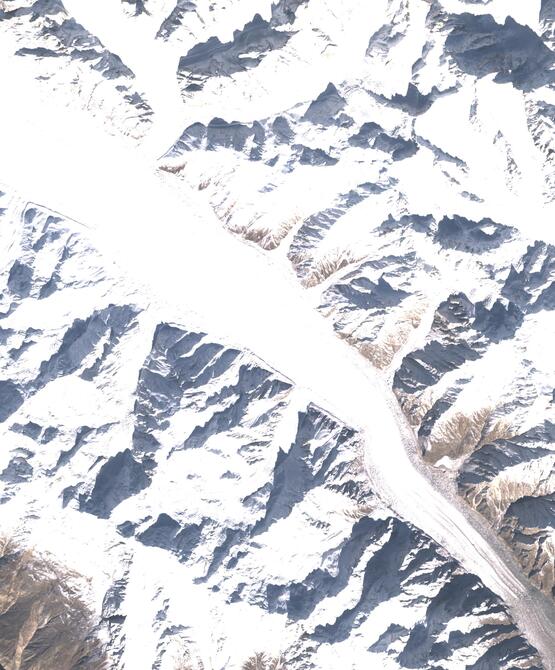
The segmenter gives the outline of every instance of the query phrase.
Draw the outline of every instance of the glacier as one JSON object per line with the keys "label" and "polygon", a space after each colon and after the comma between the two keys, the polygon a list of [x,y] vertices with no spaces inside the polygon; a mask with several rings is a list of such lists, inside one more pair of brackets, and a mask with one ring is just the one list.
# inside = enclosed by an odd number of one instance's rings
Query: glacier
{"label": "glacier", "polygon": [[[551,668],[555,667],[553,413],[554,253],[552,225],[552,17],[548,3],[393,0],[369,4],[323,0],[232,3],[5,0],[0,7],[0,85],[4,94],[0,128],[1,312],[1,515],[3,531],[79,572],[109,668],[237,668],[263,651],[287,668],[381,667],[386,668]],[[7,668],[50,668],[37,628],[18,662],[0,647],[0,663]],[[15,635],[4,612],[5,635]]]}

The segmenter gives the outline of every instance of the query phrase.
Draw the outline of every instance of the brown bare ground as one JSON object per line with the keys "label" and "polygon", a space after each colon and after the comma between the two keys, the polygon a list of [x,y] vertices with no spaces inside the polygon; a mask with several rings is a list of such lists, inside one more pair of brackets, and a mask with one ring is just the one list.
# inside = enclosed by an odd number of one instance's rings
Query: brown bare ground
{"label": "brown bare ground", "polygon": [[353,252],[347,249],[335,249],[323,258],[315,260],[312,271],[302,282],[304,287],[310,288],[322,283],[328,278],[345,267],[360,260],[360,258],[356,257]]}
{"label": "brown bare ground", "polygon": [[[257,652],[248,658],[241,666],[241,670],[286,670],[286,667],[281,656],[274,656],[265,652]],[[205,670],[205,666],[198,658],[194,658],[186,648],[177,660],[173,666],[173,670]]]}
{"label": "brown bare ground", "polygon": [[281,657],[274,657],[262,652],[255,654],[245,661],[242,666],[242,670],[285,670],[285,666]]}
{"label": "brown bare ground", "polygon": [[159,170],[173,174],[177,174],[181,172],[186,166],[186,162],[179,162],[181,163],[167,164],[160,164],[158,167]]}
{"label": "brown bare ground", "polygon": [[423,394],[405,394],[399,391],[394,391],[395,395],[404,414],[412,427],[418,427],[426,414],[431,409],[433,402]]}
{"label": "brown bare ground", "polygon": [[434,428],[428,442],[425,454],[425,459],[430,462],[435,463],[444,456],[456,459],[471,453],[484,444],[499,439],[507,439],[512,433],[509,423],[501,420],[491,423],[492,408],[484,407],[467,414],[458,411],[444,421],[439,421]]}
{"label": "brown bare ground", "polygon": [[7,670],[108,670],[107,662],[95,633],[94,617],[77,590],[72,584],[76,583],[76,576],[50,560],[40,556],[36,552],[22,547],[5,537],[0,542],[0,666]]}
{"label": "brown bare ground", "polygon": [[231,227],[230,230],[247,240],[254,242],[260,246],[265,250],[275,250],[287,236],[289,232],[299,221],[301,217],[295,216],[283,222],[275,228],[265,227],[257,227],[251,224],[241,225]]}
{"label": "brown bare ground", "polygon": [[375,367],[379,369],[385,369],[391,364],[396,353],[401,350],[408,340],[411,334],[420,324],[426,308],[425,304],[421,304],[401,314],[395,323],[387,328],[384,327],[375,341],[371,342],[361,342],[348,335],[348,340],[353,343],[364,357]]}

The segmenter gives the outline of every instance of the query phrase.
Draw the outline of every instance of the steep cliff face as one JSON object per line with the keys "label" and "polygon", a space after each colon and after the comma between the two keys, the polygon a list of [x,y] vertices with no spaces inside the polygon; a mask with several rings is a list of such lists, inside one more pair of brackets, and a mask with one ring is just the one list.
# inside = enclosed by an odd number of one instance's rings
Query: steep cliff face
{"label": "steep cliff face", "polygon": [[[9,94],[26,81],[25,127],[12,112],[0,131],[21,190],[2,186],[0,205],[0,517],[3,530],[89,580],[80,601],[111,668],[170,670],[268,666],[295,670],[348,668],[551,669],[555,655],[554,415],[555,239],[553,232],[554,11],[549,2],[382,0],[373,3],[294,0],[259,2],[130,1],[92,5],[84,0],[0,1],[0,79]],[[22,584],[1,616],[0,664],[8,670],[49,670],[53,639],[19,632],[37,626],[36,605]],[[29,156],[29,193],[41,193],[41,203],[27,202],[19,154]],[[63,203],[88,226],[47,209]],[[67,119],[83,156],[67,147]],[[1,178],[10,185],[12,172],[0,155]],[[66,666],[79,666],[79,649]]]}

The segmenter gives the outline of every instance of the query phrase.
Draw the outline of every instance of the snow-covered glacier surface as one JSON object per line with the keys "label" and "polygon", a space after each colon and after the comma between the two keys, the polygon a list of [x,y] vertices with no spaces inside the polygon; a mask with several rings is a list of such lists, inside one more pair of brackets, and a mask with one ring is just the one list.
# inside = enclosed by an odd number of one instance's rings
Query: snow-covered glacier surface
{"label": "snow-covered glacier surface", "polygon": [[[92,613],[107,668],[134,670],[404,668],[505,670],[555,668],[555,228],[555,4],[549,1],[437,0],[280,0],[276,2],[168,0],[3,0],[0,4],[0,450],[0,532],[71,570]],[[0,591],[0,666],[10,670],[53,670],[49,620],[37,625],[37,606]],[[56,670],[85,667],[59,655]]]}

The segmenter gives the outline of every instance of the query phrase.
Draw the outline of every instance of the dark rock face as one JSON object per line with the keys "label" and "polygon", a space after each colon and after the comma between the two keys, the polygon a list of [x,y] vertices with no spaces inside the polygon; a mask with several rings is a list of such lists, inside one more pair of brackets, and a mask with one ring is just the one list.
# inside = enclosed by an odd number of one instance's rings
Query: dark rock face
{"label": "dark rock face", "polygon": [[151,350],[139,374],[134,412],[138,429],[144,432],[167,428],[168,420],[177,410],[185,393],[223,372],[240,352],[231,350],[225,351],[221,345],[210,343],[199,344],[203,338],[203,333],[188,332],[168,324],[159,324],[154,334]]}
{"label": "dark rock face", "polygon": [[490,482],[505,469],[513,466],[543,458],[552,454],[549,448],[555,438],[555,425],[547,420],[543,424],[510,439],[498,440],[485,445],[478,450],[466,461],[459,477],[459,486],[464,493],[475,484],[482,482]]}
{"label": "dark rock face", "polygon": [[[22,301],[30,297],[44,299],[50,296],[64,284],[64,277],[67,262],[73,259],[76,253],[82,250],[76,240],[60,225],[62,220],[56,215],[36,206],[27,205],[21,215],[22,237],[21,255],[11,265],[7,275],[6,288],[12,299],[11,309],[15,310]],[[27,334],[31,336],[41,331],[28,329]],[[95,284],[95,278],[89,281]]]}
{"label": "dark rock face", "polygon": [[369,40],[366,52],[366,56],[373,56],[377,54],[386,55],[390,53],[392,49],[402,41],[403,35],[396,24],[395,17],[389,17],[394,19],[389,22],[384,24],[373,33]]}
{"label": "dark rock face", "polygon": [[[258,66],[266,54],[276,49],[280,49],[289,41],[291,34],[274,28],[272,22],[263,20],[260,15],[256,14],[253,19],[240,30],[235,31],[231,42],[223,43],[216,37],[212,37],[206,42],[195,45],[179,62],[179,72],[186,72],[200,82],[204,78],[214,76],[228,76]],[[256,52],[261,55],[255,57],[245,57],[250,52]]]}
{"label": "dark rock face", "polygon": [[154,523],[145,530],[136,536],[139,541],[147,546],[158,547],[176,553],[181,561],[186,561],[190,556],[195,547],[199,544],[202,534],[203,524],[188,524],[183,527],[175,520],[167,514],[162,513]]}
{"label": "dark rock face", "polygon": [[291,127],[287,120],[281,116],[277,116],[273,122],[271,127],[274,135],[278,144],[291,144],[294,138],[294,132]]}
{"label": "dark rock face", "polygon": [[268,606],[271,611],[278,611],[286,609],[288,617],[294,620],[307,619],[320,602],[327,598],[336,596],[339,592],[347,586],[351,572],[360,560],[367,549],[371,545],[387,531],[387,521],[378,521],[368,518],[363,518],[353,526],[351,534],[341,546],[337,563],[337,573],[333,574],[320,568],[311,572],[303,582],[292,584],[282,588],[269,584],[267,588]]}
{"label": "dark rock face", "polygon": [[[232,41],[223,43],[216,37],[210,37],[206,42],[197,44],[189,50],[187,54],[180,59],[178,72],[186,75],[188,84],[185,90],[193,91],[200,87],[206,78],[214,76],[229,76],[258,66],[266,55],[272,51],[281,49],[286,45],[293,33],[282,29],[283,26],[294,23],[298,8],[309,0],[280,0],[272,6],[270,20],[264,20],[258,13],[242,29],[234,31]],[[179,2],[158,33],[163,37],[167,37],[174,31],[186,12],[192,10],[190,2]],[[249,55],[256,52],[257,56]]]}
{"label": "dark rock face", "polygon": [[259,160],[265,140],[265,131],[262,125],[255,121],[251,126],[234,121],[229,123],[219,118],[215,118],[206,126],[197,122],[186,129],[175,146],[173,152],[190,151],[201,148],[208,150],[215,150],[219,148],[227,148],[240,152],[244,150],[247,144],[252,142],[254,145],[249,154],[250,160]]}
{"label": "dark rock face", "polygon": [[502,289],[501,294],[525,311],[534,313],[543,310],[550,310],[555,309],[555,304],[553,297],[555,282],[555,247],[539,241],[528,247],[527,251],[518,264],[518,271],[513,264]]}
{"label": "dark rock face", "polygon": [[398,137],[393,137],[385,133],[379,133],[376,137],[373,143],[373,148],[390,153],[393,160],[396,161],[411,157],[418,151],[418,146],[416,142]]}
{"label": "dark rock face", "polygon": [[[465,461],[459,473],[458,484],[460,493],[489,520],[500,527],[500,535],[512,548],[524,571],[539,588],[551,595],[555,594],[555,575],[553,567],[552,531],[555,515],[553,500],[548,481],[553,465],[553,443],[555,439],[555,425],[548,420],[529,431],[508,439],[494,441],[479,448]],[[511,484],[510,473],[513,468],[529,468],[531,481]],[[496,483],[505,479],[510,482],[501,487]]]}
{"label": "dark rock face", "polygon": [[32,454],[28,452],[24,455],[16,456],[11,459],[7,467],[4,469],[0,475],[0,480],[8,484],[18,484],[29,481],[33,474],[33,467],[27,460]]}
{"label": "dark rock face", "polygon": [[435,384],[444,374],[459,367],[469,360],[476,360],[481,355],[466,343],[456,344],[442,344],[437,341],[432,341],[421,350],[405,357],[401,366],[395,374],[394,387],[408,393],[414,392]]}
{"label": "dark rock face", "polygon": [[359,128],[358,132],[349,138],[349,144],[356,147],[365,148],[371,146],[371,140],[374,140],[383,130],[379,124],[372,122],[366,122]]}
{"label": "dark rock face", "polygon": [[114,508],[127,498],[138,493],[150,485],[151,479],[141,464],[134,459],[130,450],[126,449],[110,459],[100,467],[91,494],[80,494],[79,499],[79,510],[107,520]]}
{"label": "dark rock face", "polygon": [[15,383],[10,380],[0,380],[0,423],[6,421],[11,415],[19,409],[23,403],[24,397],[21,391]]}
{"label": "dark rock face", "polygon": [[528,91],[553,82],[553,76],[549,71],[555,60],[555,55],[529,27],[520,25],[509,16],[503,25],[497,24],[491,15],[475,15],[467,13],[450,17],[449,22],[451,29],[445,44],[445,49],[462,71],[478,77],[497,72],[496,82],[510,82],[518,89]]}
{"label": "dark rock face", "polygon": [[42,427],[38,424],[34,422],[28,422],[24,425],[18,424],[12,424],[11,429],[12,431],[20,433],[34,440],[38,440],[42,432]]}
{"label": "dark rock face", "polygon": [[552,544],[555,513],[555,494],[547,494],[536,496],[525,496],[510,504],[503,518],[500,534],[514,549],[521,566],[539,588],[555,598],[555,568],[553,562]]}
{"label": "dark rock face", "polygon": [[[285,583],[271,581],[260,583],[257,572],[263,568],[257,561],[257,553],[276,524],[282,523],[303,506],[310,493],[325,489],[360,503],[368,499],[369,492],[366,485],[346,465],[345,458],[352,448],[354,434],[315,407],[300,415],[295,439],[289,450],[279,452],[270,481],[243,502],[260,517],[250,528],[227,529],[216,551],[206,578],[225,580],[219,581],[230,594],[229,602],[245,601],[294,621],[307,620],[327,602],[352,588],[352,573],[363,570],[362,588],[357,585],[355,604],[335,614],[331,623],[316,626],[313,632],[294,649],[295,654],[314,653],[319,645],[328,645],[356,637],[358,629],[377,606],[390,599],[407,597],[412,588],[435,585],[430,596],[426,594],[423,621],[410,628],[386,623],[370,648],[373,652],[386,652],[397,660],[402,667],[423,668],[431,657],[439,664],[450,659],[455,650],[469,650],[476,641],[486,636],[501,640],[495,651],[470,652],[478,667],[490,667],[490,661],[508,669],[512,663],[529,656],[531,649],[503,616],[503,606],[475,577],[461,572],[455,562],[445,560],[438,552],[437,547],[413,528],[393,517],[374,518],[370,511],[353,521],[348,532],[334,546],[325,562],[320,562],[301,579]],[[181,524],[163,514],[146,532],[157,532],[154,542],[158,547],[170,539],[171,552]],[[438,641],[451,620],[478,611],[483,620],[467,634],[452,632],[448,644]],[[251,574],[252,565],[257,565],[256,575]],[[506,645],[501,642],[505,637],[511,643]],[[493,618],[497,623],[486,623]]]}
{"label": "dark rock face", "polygon": [[107,591],[103,599],[102,608],[102,616],[106,619],[112,619],[121,616],[120,612],[125,598],[128,581],[124,578],[115,581]]}
{"label": "dark rock face", "polygon": [[279,0],[272,4],[271,21],[274,26],[280,26],[293,24],[296,18],[297,12],[300,7],[308,4],[309,0]]}
{"label": "dark rock face", "polygon": [[[250,138],[260,148],[264,145],[265,137],[265,132],[261,124],[255,121],[250,127],[246,125],[236,122],[228,123],[221,119],[213,119],[209,124],[206,130],[207,149],[211,150],[219,147],[232,148],[238,151],[243,151],[247,142]],[[250,158],[256,160],[254,149],[251,152]]]}
{"label": "dark rock face", "polygon": [[398,108],[411,115],[416,116],[424,113],[430,109],[437,96],[437,92],[433,91],[427,94],[422,94],[419,90],[413,83],[409,83],[406,95],[396,94],[390,99],[390,104],[394,107]]}
{"label": "dark rock face", "polygon": [[356,627],[359,618],[372,611],[385,597],[386,592],[394,597],[400,593],[400,584],[403,578],[401,567],[403,558],[409,550],[410,532],[409,527],[391,518],[388,530],[390,534],[384,545],[375,552],[366,565],[361,593],[358,602],[353,606],[343,611],[333,624],[318,627],[313,634],[316,639],[335,642],[349,638],[352,627]]}
{"label": "dark rock face", "polygon": [[360,309],[386,312],[387,308],[399,305],[409,294],[402,290],[395,289],[381,276],[376,284],[363,277],[358,277],[349,283],[339,283],[333,288],[344,300]]}
{"label": "dark rock face", "polygon": [[122,0],[122,2],[131,5],[134,9],[136,17],[137,16],[148,12],[147,8],[148,0]]}
{"label": "dark rock face", "polygon": [[83,445],[86,441],[87,437],[93,433],[93,429],[87,426],[84,426],[78,430],[73,445],[69,450],[61,452],[55,467],[51,472],[52,475],[60,468],[67,464]]}
{"label": "dark rock face", "polygon": [[237,384],[226,388],[224,393],[219,394],[215,397],[210,398],[209,403],[215,405],[230,398],[237,397],[235,401],[228,404],[226,408],[213,413],[210,419],[203,425],[197,425],[182,446],[186,449],[202,447],[211,436],[234,428],[240,425],[252,401],[258,399],[271,398],[290,389],[290,384],[272,378],[272,373],[257,366],[241,365]]}
{"label": "dark rock face", "polygon": [[338,114],[345,108],[345,100],[342,98],[337,89],[332,83],[329,83],[325,90],[310,104],[302,119],[311,123],[324,126],[328,126],[334,123]]}
{"label": "dark rock face", "polygon": [[[399,659],[403,667],[413,668],[420,667],[428,658],[436,661],[445,660],[456,650],[474,638],[492,634],[502,635],[510,630],[504,625],[486,625],[466,636],[460,633],[450,634],[448,643],[433,641],[438,632],[442,630],[449,619],[458,612],[488,608],[493,613],[499,610],[499,605],[472,575],[458,575],[440,591],[427,608],[426,623],[413,629],[406,646]],[[520,636],[514,636],[505,644],[494,645],[469,667],[475,668],[514,667],[513,663],[519,663],[528,656],[527,642]]]}
{"label": "dark rock face", "polygon": [[[168,153],[168,157],[173,158],[185,152],[204,149],[210,151],[221,149],[230,149],[245,154],[251,161],[258,161],[271,154],[280,144],[290,144],[295,135],[285,117],[278,117],[271,122],[266,120],[262,122],[255,121],[249,125],[235,121],[229,122],[219,118],[215,118],[206,126],[199,123],[192,124],[183,133],[178,141]],[[307,147],[301,144],[291,144],[291,152],[290,165],[297,163],[301,165],[324,166],[336,165],[339,159],[329,155],[324,149]],[[266,164],[272,164],[271,158]]]}
{"label": "dark rock face", "polygon": [[206,136],[206,125],[199,123],[195,123],[185,129],[180,138],[172,150],[172,154],[177,154],[181,152],[189,151],[200,148],[203,144],[203,140]]}
{"label": "dark rock face", "polygon": [[190,0],[177,0],[176,5],[165,20],[162,23],[157,33],[157,37],[167,40],[181,25],[187,14],[190,13],[195,12],[196,7],[195,3]]}
{"label": "dark rock face", "polygon": [[552,0],[541,0],[540,15],[540,20],[546,22],[555,21],[555,2]]}
{"label": "dark rock face", "polygon": [[530,528],[546,528],[550,527],[555,517],[555,494],[550,494],[536,498],[526,496],[511,504],[507,511],[507,516],[514,516],[518,521],[520,525]]}
{"label": "dark rock face", "polygon": [[102,365],[118,343],[123,335],[128,331],[138,314],[137,310],[130,306],[119,306],[111,305],[106,308],[93,314],[85,320],[77,319],[66,332],[58,350],[50,359],[42,363],[35,384],[36,388],[40,388],[57,377],[72,374],[80,368],[84,360],[95,350],[100,341],[104,341],[102,348],[92,365],[83,370],[81,374],[84,379],[92,379],[98,372]]}
{"label": "dark rock face", "polygon": [[[170,161],[167,169],[172,170],[174,160],[191,151],[210,151],[222,149],[231,149],[242,154],[252,161],[264,161],[265,165],[275,168],[276,177],[288,175],[299,166],[325,167],[337,165],[350,147],[371,148],[384,153],[393,161],[403,160],[414,156],[421,146],[416,139],[399,136],[398,129],[388,132],[377,123],[370,121],[363,123],[354,131],[355,120],[350,116],[346,98],[331,81],[324,90],[302,112],[300,103],[274,117],[250,121],[227,121],[221,118],[214,118],[208,125],[198,122],[192,124],[185,129],[179,139],[163,156]],[[416,113],[427,104],[414,87],[409,87],[407,94],[383,103],[403,108],[407,106]],[[337,128],[337,141],[332,146],[324,135],[331,128]],[[187,80],[187,90],[200,90],[198,81],[191,75]],[[299,134],[310,132],[310,144],[297,142]],[[249,59],[241,58],[241,67],[249,67]],[[211,57],[210,66],[216,67],[218,60]],[[305,124],[310,124],[313,130],[308,132]],[[216,44],[218,53],[223,46]],[[290,146],[290,151],[286,151],[284,145]],[[435,94],[430,93],[430,101]]]}
{"label": "dark rock face", "polygon": [[33,269],[18,260],[16,260],[10,270],[7,283],[8,289],[20,298],[29,296],[33,279]]}
{"label": "dark rock face", "polygon": [[438,224],[435,240],[444,248],[455,249],[471,253],[480,254],[497,248],[509,240],[515,231],[508,227],[494,222],[490,219],[485,219],[475,222],[459,216],[451,217],[444,217]]}
{"label": "dark rock face", "polygon": [[[308,412],[300,417],[295,441],[287,453],[279,451],[274,470],[274,478],[271,492],[268,498],[264,517],[254,526],[254,533],[258,534],[267,531],[271,524],[289,515],[296,504],[302,501],[305,495],[313,488],[322,484],[342,444],[353,437],[353,432],[345,429],[334,435],[339,426],[327,417],[323,416],[314,408],[309,408]],[[322,430],[328,430],[335,439],[326,443],[325,448],[311,454],[304,445]]]}
{"label": "dark rock face", "polygon": [[293,148],[297,148],[301,150],[299,161],[300,165],[323,166],[329,166],[337,164],[338,159],[331,156],[320,148],[313,149],[302,145],[294,145]]}
{"label": "dark rock face", "polygon": [[411,214],[402,216],[396,220],[391,214],[379,227],[379,231],[384,234],[395,233],[401,235],[406,231],[414,230],[417,233],[426,235],[431,237],[435,228],[435,221],[433,216],[429,215],[415,215]]}
{"label": "dark rock face", "polygon": [[[412,299],[411,286],[405,279],[414,277],[418,269],[418,258],[415,253],[404,255],[385,254],[380,258],[364,261],[340,275],[333,282],[323,293],[320,308],[323,312],[333,307],[335,316],[334,320],[336,331],[343,334],[357,346],[361,352],[376,365],[381,366],[379,347],[373,350],[373,341],[380,337],[380,331],[389,319],[395,319],[396,314],[402,315]],[[353,323],[364,324],[364,336],[358,340],[351,333]],[[385,234],[381,231],[391,224],[395,230],[400,223],[392,219],[386,224],[376,229],[377,234]],[[387,365],[392,352],[384,352],[384,360]],[[422,226],[426,225],[422,216]]]}
{"label": "dark rock face", "polygon": [[[449,410],[451,437],[441,436],[447,443],[458,433],[461,446],[470,434],[475,434],[470,443],[456,452],[458,457],[484,440],[489,431],[508,430],[504,427],[503,412],[519,411],[529,400],[510,400],[494,414],[487,407],[469,418],[454,414],[451,409],[457,406],[457,399],[466,384],[472,381],[470,363],[488,356],[497,343],[514,341],[526,327],[526,317],[554,307],[552,298],[555,269],[553,248],[542,242],[535,242],[522,256],[510,254],[510,263],[502,270],[484,265],[490,278],[495,280],[490,297],[473,303],[464,293],[452,294],[438,305],[424,346],[405,355],[393,376],[393,387],[405,410],[417,425],[423,451],[429,448],[429,438]],[[496,250],[506,248],[520,235],[517,230],[486,219],[472,221],[460,216],[451,216],[435,221],[411,223],[413,232],[423,233],[441,250],[468,255],[476,263]],[[379,230],[386,235],[397,234],[399,239],[407,233],[406,223],[400,226],[392,220],[383,223]],[[433,401],[421,410],[415,410],[424,394],[437,387],[448,374],[450,381],[438,394],[432,391]],[[356,301],[352,298],[349,303],[351,310],[356,310]],[[468,422],[467,428],[463,429],[464,422]]]}
{"label": "dark rock face", "polygon": [[524,319],[524,315],[520,309],[512,303],[504,304],[501,300],[497,300],[489,309],[482,303],[476,304],[476,317],[473,323],[473,327],[480,333],[492,342],[499,342],[503,340],[512,338],[518,329],[522,324]]}
{"label": "dark rock face", "polygon": [[24,7],[0,10],[0,18],[10,18],[13,16],[31,16],[31,20],[37,20],[39,17],[47,15],[55,15],[65,13],[65,8],[61,0],[37,0],[29,7]]}

